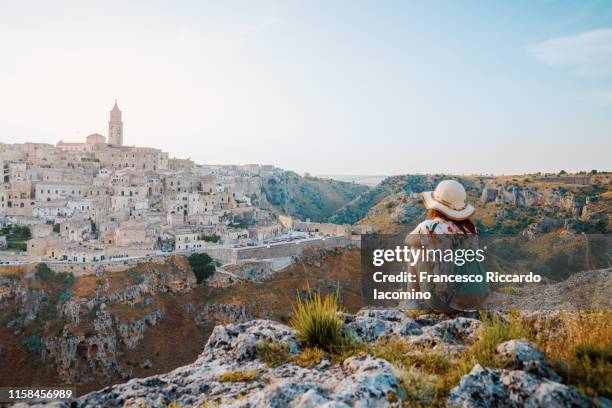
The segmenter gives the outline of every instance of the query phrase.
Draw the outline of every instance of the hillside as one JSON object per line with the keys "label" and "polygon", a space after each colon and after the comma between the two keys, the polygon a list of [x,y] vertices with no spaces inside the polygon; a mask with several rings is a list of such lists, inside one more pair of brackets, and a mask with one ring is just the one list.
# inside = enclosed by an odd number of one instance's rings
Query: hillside
{"label": "hillside", "polygon": [[16,268],[0,267],[0,385],[16,386],[25,384],[74,385],[79,394],[131,379],[166,372],[193,361],[198,355],[215,325],[241,321],[264,316],[287,322],[295,296],[309,287],[325,292],[335,291],[339,283],[347,310],[356,310],[359,306],[356,294],[359,290],[359,253],[355,251],[319,252],[312,250],[301,263],[295,264],[262,283],[244,282],[225,288],[217,288],[196,284],[193,272],[183,257],[174,257],[165,263],[143,263],[127,271],[106,273],[100,276],[73,277],[68,274],[57,274],[42,266],[35,268],[28,266]]}
{"label": "hillside", "polygon": [[[340,313],[341,333],[351,338],[353,343],[343,346],[342,351],[326,351],[306,346],[299,331],[272,320],[253,320],[217,326],[196,361],[168,373],[134,380],[82,396],[72,406],[180,406],[267,407],[364,406],[387,407],[413,406],[482,407],[500,406],[513,407],[531,406],[536,407],[561,406],[584,407],[608,406],[610,402],[610,362],[606,360],[606,348],[612,339],[609,328],[612,315],[608,312],[526,312],[510,314],[468,314],[452,316],[397,309],[364,309],[354,314]],[[586,273],[594,285],[609,283],[610,271],[594,271]],[[548,289],[562,297],[569,285],[562,283]],[[540,293],[530,293],[531,302],[539,302]]]}
{"label": "hillside", "polygon": [[330,221],[338,210],[361,194],[368,191],[368,187],[360,184],[307,176],[303,177],[291,171],[280,171],[263,179],[261,189],[269,203],[281,212],[303,220],[309,219],[318,222],[325,222]]}
{"label": "hillside", "polygon": [[359,197],[338,212],[351,215],[346,219],[352,219],[363,213],[358,223],[372,225],[377,232],[390,233],[411,229],[426,216],[419,192],[433,189],[442,179],[451,178],[459,180],[466,188],[470,202],[476,207],[475,220],[481,233],[498,234],[520,234],[524,232],[533,236],[562,228],[578,233],[606,233],[612,226],[612,187],[609,174],[594,175],[543,176],[539,175],[505,176],[498,177],[437,175],[429,176],[398,176],[388,178],[375,188]]}

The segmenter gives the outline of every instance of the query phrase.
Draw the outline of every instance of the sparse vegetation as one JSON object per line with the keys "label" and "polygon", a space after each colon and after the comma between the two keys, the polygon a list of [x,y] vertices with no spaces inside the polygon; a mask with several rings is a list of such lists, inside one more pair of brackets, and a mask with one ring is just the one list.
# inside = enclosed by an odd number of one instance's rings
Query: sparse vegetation
{"label": "sparse vegetation", "polygon": [[287,363],[289,359],[288,349],[286,344],[280,344],[274,341],[267,341],[262,343],[257,344],[256,349],[256,357],[265,363],[270,367],[275,367]]}
{"label": "sparse vegetation", "polygon": [[218,378],[218,382],[245,382],[254,380],[259,374],[257,370],[249,370],[247,371],[230,371],[223,374]]}
{"label": "sparse vegetation", "polygon": [[302,367],[310,367],[315,366],[320,363],[325,356],[324,351],[320,349],[315,347],[316,348],[306,348],[303,352],[296,356],[292,359],[296,364]]}
{"label": "sparse vegetation", "polygon": [[563,378],[566,383],[577,386],[580,390],[593,396],[600,395],[608,398],[612,398],[612,330],[612,312],[605,310],[599,311],[590,311],[562,312],[558,319],[551,319],[539,327],[535,339],[542,350],[553,362],[557,371]]}
{"label": "sparse vegetation", "polygon": [[489,367],[493,367],[497,366],[501,363],[495,359],[495,350],[498,345],[506,341],[514,339],[533,339],[532,331],[524,324],[521,321],[517,315],[511,315],[507,321],[496,315],[490,317],[483,313],[481,317],[483,324],[478,336],[474,343],[466,352],[460,362],[464,372],[468,371],[477,363]]}
{"label": "sparse vegetation", "polygon": [[40,353],[42,349],[44,343],[42,337],[42,330],[37,330],[29,337],[23,340],[22,343],[28,350],[30,352],[36,354]]}
{"label": "sparse vegetation", "polygon": [[[282,212],[304,220],[309,219],[316,222],[336,222],[333,218],[357,197],[369,190],[366,186],[353,183],[307,176],[302,177],[292,171],[279,171],[263,181],[261,191],[266,197],[267,201]],[[362,217],[356,217],[353,222]]]}
{"label": "sparse vegetation", "polygon": [[400,383],[405,395],[400,396],[412,406],[443,406],[451,389],[457,385],[461,377],[469,372],[474,365],[478,363],[484,366],[496,367],[504,364],[495,359],[494,351],[498,345],[507,340],[519,338],[531,338],[531,331],[514,316],[506,322],[497,316],[489,317],[483,314],[482,318],[483,324],[475,341],[466,351],[455,358],[448,357],[425,346],[419,346],[411,344],[402,339],[394,338],[384,340],[368,347],[367,352],[375,356],[387,360],[399,368],[398,375]]}
{"label": "sparse vegetation", "polygon": [[408,402],[409,406],[423,407],[435,405],[436,389],[436,385],[438,380],[435,375],[428,374],[414,367],[406,367],[408,368],[400,369],[396,374],[400,381],[400,386],[404,393],[405,394],[401,396],[404,401]]}

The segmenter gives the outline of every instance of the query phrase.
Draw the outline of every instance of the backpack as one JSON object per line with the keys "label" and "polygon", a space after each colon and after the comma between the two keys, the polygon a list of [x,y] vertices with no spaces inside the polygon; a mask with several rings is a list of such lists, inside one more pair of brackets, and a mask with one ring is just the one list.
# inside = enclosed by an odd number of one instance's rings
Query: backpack
{"label": "backpack", "polygon": [[[453,284],[453,293],[449,305],[452,309],[464,311],[473,311],[479,308],[490,292],[490,286],[486,279],[486,271],[481,263],[474,259],[470,262],[466,261],[462,266],[454,265],[452,271],[453,275],[477,275],[482,276],[482,282],[457,282]],[[459,239],[453,250],[460,250],[464,248],[463,239]]]}

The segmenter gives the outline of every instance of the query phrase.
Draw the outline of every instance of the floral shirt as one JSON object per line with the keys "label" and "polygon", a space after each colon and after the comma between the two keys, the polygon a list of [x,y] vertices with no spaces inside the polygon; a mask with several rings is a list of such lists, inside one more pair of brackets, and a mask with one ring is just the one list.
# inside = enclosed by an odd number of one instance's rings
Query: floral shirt
{"label": "floral shirt", "polygon": [[457,234],[464,233],[455,223],[449,220],[445,220],[440,218],[436,218],[432,219],[427,219],[420,223],[410,234],[432,235],[443,234]]}

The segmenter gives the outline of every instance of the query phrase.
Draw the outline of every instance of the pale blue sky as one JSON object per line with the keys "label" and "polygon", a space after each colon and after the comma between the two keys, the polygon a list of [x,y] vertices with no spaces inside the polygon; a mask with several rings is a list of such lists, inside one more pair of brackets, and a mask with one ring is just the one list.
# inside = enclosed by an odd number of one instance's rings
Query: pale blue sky
{"label": "pale blue sky", "polygon": [[576,1],[475,2],[341,1],[93,2],[0,2],[0,142],[39,142],[76,141],[95,131],[106,135],[108,114],[116,97],[124,114],[126,143],[159,147],[178,157],[190,157],[201,163],[267,163],[311,174],[391,174],[425,172],[486,173],[519,173],[537,171],[610,169],[612,145],[612,3]]}

